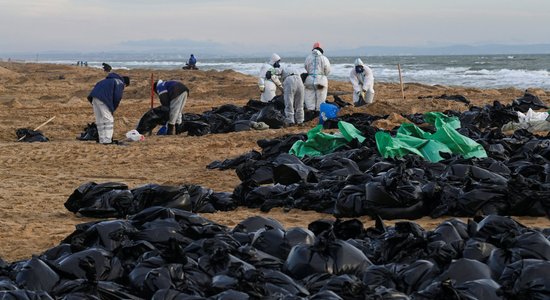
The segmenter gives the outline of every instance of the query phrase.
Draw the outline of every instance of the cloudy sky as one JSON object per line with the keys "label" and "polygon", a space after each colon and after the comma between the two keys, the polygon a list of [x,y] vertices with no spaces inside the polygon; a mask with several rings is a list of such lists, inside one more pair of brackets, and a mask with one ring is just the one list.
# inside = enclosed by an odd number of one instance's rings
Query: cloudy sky
{"label": "cloudy sky", "polygon": [[131,49],[175,49],[183,47],[203,47],[223,50],[228,49],[246,52],[298,51],[309,50],[313,41],[321,41],[325,48],[346,49],[368,46],[411,46],[418,47],[463,44],[475,45],[496,43],[501,44],[525,44],[550,43],[550,0],[463,0],[459,1],[443,0],[287,0],[269,1],[247,0],[19,0],[0,0],[0,52],[83,51],[109,51]]}

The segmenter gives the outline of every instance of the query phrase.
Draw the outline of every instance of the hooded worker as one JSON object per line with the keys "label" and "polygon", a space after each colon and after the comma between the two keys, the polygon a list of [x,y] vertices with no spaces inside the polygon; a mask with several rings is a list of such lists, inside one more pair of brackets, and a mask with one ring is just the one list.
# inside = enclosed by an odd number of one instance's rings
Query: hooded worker
{"label": "hooded worker", "polygon": [[97,83],[96,84],[90,93],[87,98],[91,103],[93,107],[99,139],[99,143],[104,144],[112,144],[113,142],[112,138],[114,131],[114,119],[113,114],[119,105],[123,95],[124,88],[130,84],[130,78],[125,76],[121,76],[113,72],[111,72],[102,80]]}
{"label": "hooded worker", "polygon": [[154,83],[154,91],[158,96],[160,100],[162,106],[169,108],[169,118],[168,122],[167,135],[175,135],[175,126],[182,123],[182,112],[186,102],[189,93],[189,89],[182,83],[178,81],[165,81],[159,80]]}
{"label": "hooded worker", "polygon": [[330,75],[331,67],[328,58],[323,55],[324,52],[319,42],[313,43],[313,48],[311,52],[307,57],[305,61],[305,67],[307,74],[304,84],[305,84],[305,108],[308,110],[314,110],[319,111],[320,104],[325,102],[328,90],[328,80],[327,75]]}
{"label": "hooded worker", "polygon": [[357,58],[354,63],[354,68],[350,72],[349,78],[352,84],[354,91],[353,95],[353,99],[355,106],[361,106],[367,104],[371,104],[374,99],[374,78],[372,70],[362,62],[361,58]]}
{"label": "hooded worker", "polygon": [[285,122],[287,125],[300,124],[304,123],[304,86],[299,72],[292,67],[287,67],[282,70],[281,76],[283,81],[283,91],[285,107]]}
{"label": "hooded worker", "polygon": [[281,70],[280,69],[280,61],[281,59],[279,55],[273,53],[269,61],[263,64],[260,70],[258,77],[258,84],[261,94],[260,100],[263,102],[268,102],[272,100],[276,95],[276,89],[279,88],[282,90],[282,85],[279,78]]}

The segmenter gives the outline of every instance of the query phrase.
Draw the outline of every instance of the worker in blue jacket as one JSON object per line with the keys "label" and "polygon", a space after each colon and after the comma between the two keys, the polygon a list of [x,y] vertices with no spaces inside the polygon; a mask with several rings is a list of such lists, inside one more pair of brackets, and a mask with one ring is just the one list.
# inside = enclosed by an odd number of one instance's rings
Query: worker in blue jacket
{"label": "worker in blue jacket", "polygon": [[87,98],[91,102],[95,116],[99,139],[99,143],[104,144],[109,144],[113,143],[114,121],[113,113],[118,107],[123,96],[124,88],[130,84],[130,78],[126,76],[121,76],[111,71],[106,78],[98,82],[94,87]]}
{"label": "worker in blue jacket", "polygon": [[186,102],[189,93],[189,89],[182,83],[178,81],[167,81],[159,80],[154,83],[154,91],[158,96],[162,105],[170,109],[169,116],[167,132],[167,135],[175,135],[175,126],[182,123],[182,112]]}

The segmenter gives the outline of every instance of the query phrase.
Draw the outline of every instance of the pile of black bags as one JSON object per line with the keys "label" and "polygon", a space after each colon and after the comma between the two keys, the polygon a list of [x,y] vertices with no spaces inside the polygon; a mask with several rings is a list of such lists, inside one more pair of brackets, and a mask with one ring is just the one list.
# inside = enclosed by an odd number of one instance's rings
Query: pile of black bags
{"label": "pile of black bags", "polygon": [[[276,139],[258,141],[262,152],[252,151],[236,158],[212,162],[207,168],[227,169],[234,168],[242,183],[233,191],[233,199],[240,205],[267,211],[274,207],[296,208],[334,214],[339,217],[353,217],[365,215],[387,219],[413,219],[425,216],[471,216],[492,214],[526,216],[550,216],[550,141],[548,137],[535,135],[525,130],[518,130],[511,136],[503,135],[499,127],[508,122],[518,120],[514,105],[505,106],[496,101],[491,105],[471,108],[466,112],[446,111],[447,115],[459,117],[462,125],[459,132],[481,144],[490,157],[479,159],[465,159],[459,156],[444,156],[445,160],[436,163],[428,162],[417,156],[409,155],[399,159],[383,159],[377,150],[374,135],[379,129],[369,126],[373,121],[384,117],[365,114],[347,115],[325,123],[324,127],[333,128],[340,119],[354,124],[366,138],[362,144],[355,140],[330,154],[302,159],[289,155],[288,151],[296,141],[307,139],[304,134],[287,135]],[[423,115],[406,115],[413,123],[423,123]],[[430,132],[430,126],[422,128]]]}
{"label": "pile of black bags", "polygon": [[0,260],[0,298],[7,299],[484,299],[546,299],[550,293],[550,252],[549,229],[540,230],[527,228],[510,218],[499,216],[490,216],[465,222],[455,219],[445,221],[432,230],[425,230],[413,222],[400,222],[388,227],[379,220],[374,227],[365,228],[359,220],[313,221],[307,228],[286,228],[275,220],[258,216],[245,219],[231,229],[184,210],[161,207],[150,207],[125,220],[119,219],[81,224],[58,245],[30,259],[7,263]]}
{"label": "pile of black bags", "polygon": [[[282,96],[276,96],[271,101],[266,103],[255,100],[250,100],[243,108],[232,104],[226,104],[200,114],[184,113],[182,116],[182,124],[176,127],[176,134],[187,132],[189,136],[200,136],[212,133],[224,133],[231,132],[246,131],[254,129],[254,124],[260,122],[267,124],[269,128],[276,129],[284,127],[284,100]],[[167,107],[160,106],[150,110],[143,115],[138,124],[136,130],[142,134],[150,133],[156,126],[163,125],[168,121],[169,111]],[[306,122],[318,116],[318,112],[316,112],[306,114]]]}

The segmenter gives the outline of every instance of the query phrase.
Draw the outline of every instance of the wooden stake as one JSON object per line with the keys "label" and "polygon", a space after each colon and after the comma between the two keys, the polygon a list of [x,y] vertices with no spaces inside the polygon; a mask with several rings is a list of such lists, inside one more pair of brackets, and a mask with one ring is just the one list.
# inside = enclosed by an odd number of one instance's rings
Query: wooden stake
{"label": "wooden stake", "polygon": [[401,64],[398,64],[398,68],[399,74],[400,83],[402,95],[403,101],[405,98],[403,85],[402,76],[400,65]]}
{"label": "wooden stake", "polygon": [[151,74],[151,109],[153,109],[154,103],[154,76],[152,72]]}
{"label": "wooden stake", "polygon": [[[33,131],[36,131],[50,122],[57,117],[55,116],[53,116],[53,117],[43,123],[34,129]],[[19,141],[23,140],[26,136],[27,135],[25,135],[18,139],[18,141]]]}

